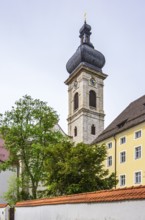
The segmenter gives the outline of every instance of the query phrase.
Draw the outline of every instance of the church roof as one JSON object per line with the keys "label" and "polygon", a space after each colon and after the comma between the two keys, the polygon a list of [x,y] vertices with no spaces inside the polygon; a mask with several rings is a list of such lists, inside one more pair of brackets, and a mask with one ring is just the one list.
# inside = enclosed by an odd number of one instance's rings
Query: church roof
{"label": "church roof", "polygon": [[4,142],[1,138],[0,140],[0,162],[3,162],[7,160],[9,156],[9,152],[5,149],[4,144]]}
{"label": "church roof", "polygon": [[121,113],[106,129],[93,141],[93,143],[97,143],[102,141],[117,134],[121,132],[137,125],[143,122],[145,122],[145,95],[143,96],[129,104],[127,108],[122,112]]}
{"label": "church roof", "polygon": [[0,203],[0,208],[4,208],[10,205],[7,203],[2,203],[1,205]]}
{"label": "church roof", "polygon": [[91,65],[91,68],[97,71],[102,72],[102,69],[105,64],[105,59],[104,55],[100,52],[96,50],[95,50],[93,45],[90,41],[91,30],[91,26],[86,23],[86,20],[85,22],[81,29],[80,28],[80,33],[81,43],[77,50],[73,55],[68,61],[66,65],[66,67],[67,71],[71,74],[81,65],[79,64]]}

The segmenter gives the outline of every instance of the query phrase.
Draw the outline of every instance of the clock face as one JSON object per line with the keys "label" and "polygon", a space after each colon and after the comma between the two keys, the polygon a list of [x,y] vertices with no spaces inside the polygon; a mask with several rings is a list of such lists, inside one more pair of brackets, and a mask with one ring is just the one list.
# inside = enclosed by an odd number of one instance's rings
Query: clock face
{"label": "clock face", "polygon": [[96,82],[94,78],[91,78],[90,80],[90,84],[93,86],[95,86]]}

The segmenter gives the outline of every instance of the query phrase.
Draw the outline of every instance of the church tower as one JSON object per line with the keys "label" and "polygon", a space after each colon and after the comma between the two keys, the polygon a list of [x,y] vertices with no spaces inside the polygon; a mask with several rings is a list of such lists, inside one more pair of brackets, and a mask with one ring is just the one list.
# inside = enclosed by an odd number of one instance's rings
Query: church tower
{"label": "church tower", "polygon": [[66,65],[67,70],[70,75],[69,76],[65,83],[68,87],[68,102],[69,106],[68,119],[68,135],[72,137],[74,142],[77,143],[79,142],[90,143],[104,130],[104,120],[103,95],[103,80],[108,76],[101,71],[105,63],[105,58],[102,53],[94,49],[93,45],[90,41],[91,30],[91,26],[86,23],[86,20],[80,31],[80,45],[72,57],[68,61]]}

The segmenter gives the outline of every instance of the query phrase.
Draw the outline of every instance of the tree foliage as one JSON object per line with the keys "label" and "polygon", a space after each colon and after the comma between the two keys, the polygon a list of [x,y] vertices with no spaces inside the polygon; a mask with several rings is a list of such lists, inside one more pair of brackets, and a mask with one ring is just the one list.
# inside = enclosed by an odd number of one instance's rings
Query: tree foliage
{"label": "tree foliage", "polygon": [[37,99],[33,99],[27,95],[17,101],[10,111],[5,112],[5,114],[0,116],[0,133],[5,142],[5,146],[11,154],[7,162],[2,165],[3,170],[13,165],[17,166],[19,179],[20,179],[18,197],[22,197],[19,199],[32,198],[37,198],[37,191],[39,184],[40,180],[42,180],[45,175],[44,162],[48,156],[46,153],[46,149],[52,145],[60,141],[61,135],[60,133],[53,130],[54,125],[58,123],[58,116],[52,108],[48,107],[46,103]]}
{"label": "tree foliage", "polygon": [[[26,95],[17,101],[11,111],[7,111],[4,115],[0,115],[0,133],[5,142],[5,146],[10,153],[9,159],[4,163],[0,165],[3,170],[13,166],[17,167],[17,173],[16,184],[11,184],[6,196],[10,201],[12,203],[20,200],[33,199],[44,196],[51,196],[87,192],[104,189],[110,189],[116,185],[116,179],[114,174],[109,175],[108,171],[104,167],[104,162],[107,154],[105,145],[92,145],[92,146],[82,143],[75,145],[52,128],[58,123],[58,116],[54,110],[38,99],[33,99],[29,96]],[[40,190],[39,185],[41,182],[41,185],[47,188]]]}
{"label": "tree foliage", "polygon": [[47,187],[48,185],[47,195],[54,195],[52,196],[60,195],[87,192],[105,189],[109,189],[115,186],[117,182],[116,181],[115,175],[113,172],[110,176],[108,170],[104,168],[104,161],[106,158],[107,153],[105,145],[93,145],[91,146],[86,144],[80,143],[75,146],[73,143],[66,141],[68,142],[59,143],[55,146],[50,147],[52,148],[47,149],[49,157],[48,157],[45,165],[47,169],[48,173],[48,178]]}
{"label": "tree foliage", "polygon": [[14,175],[10,177],[8,184],[9,184],[7,192],[4,193],[3,198],[7,201],[9,205],[14,206],[18,200],[17,193],[18,188],[19,184],[19,179],[15,176]]}

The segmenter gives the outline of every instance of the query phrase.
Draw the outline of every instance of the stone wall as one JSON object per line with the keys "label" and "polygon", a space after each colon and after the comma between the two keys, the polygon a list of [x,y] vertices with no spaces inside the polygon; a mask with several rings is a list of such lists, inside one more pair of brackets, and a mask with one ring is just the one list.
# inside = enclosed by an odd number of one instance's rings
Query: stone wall
{"label": "stone wall", "polygon": [[[82,71],[80,74],[73,78],[73,80],[69,83],[68,90],[68,97],[69,95],[68,102],[69,107],[68,122],[68,132],[69,136],[72,136],[75,143],[82,142],[87,143],[91,143],[104,129],[104,117],[103,96],[103,78],[99,77],[95,71],[95,73],[86,71]],[[89,94],[92,89],[96,94],[96,107],[90,107],[89,104]],[[76,93],[78,93],[79,101],[79,105],[78,109],[74,110],[74,97]],[[94,135],[91,134],[91,127],[94,123],[96,130],[96,134]],[[78,132],[77,136],[74,136],[74,129],[76,126]],[[95,83],[96,84],[91,85],[91,79],[94,79]]]}

